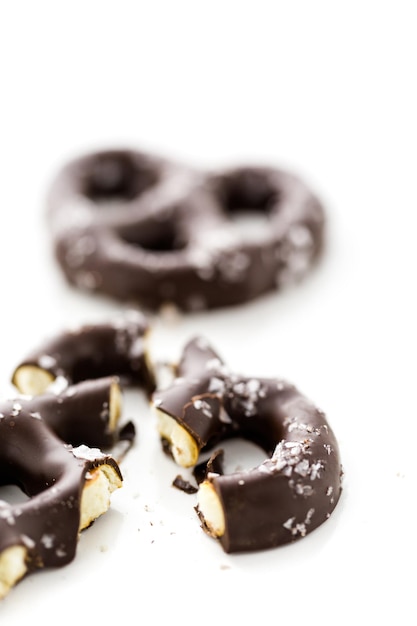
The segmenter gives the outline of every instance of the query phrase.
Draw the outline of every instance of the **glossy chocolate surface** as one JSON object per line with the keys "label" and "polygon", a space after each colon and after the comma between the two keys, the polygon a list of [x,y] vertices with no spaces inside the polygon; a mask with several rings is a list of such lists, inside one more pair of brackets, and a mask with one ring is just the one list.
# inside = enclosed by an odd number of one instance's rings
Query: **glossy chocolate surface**
{"label": "glossy chocolate surface", "polygon": [[[321,202],[302,180],[294,174],[273,167],[243,166],[215,171],[199,171],[175,162],[137,151],[120,149],[87,154],[65,165],[53,181],[48,198],[48,215],[55,256],[68,282],[78,288],[106,295],[124,302],[137,302],[142,308],[156,310],[170,302],[185,312],[241,304],[303,278],[320,256],[324,241],[325,214]],[[249,216],[262,218],[263,223],[255,228],[242,229],[241,225]]]}
{"label": "glossy chocolate surface", "polygon": [[28,398],[24,397],[17,400],[24,408],[33,414],[39,414],[60,439],[75,446],[84,444],[102,449],[109,449],[124,435],[120,430],[111,428],[110,419],[111,386],[118,383],[116,377],[104,377],[97,379],[87,380],[70,386],[59,393],[45,393]]}
{"label": "glossy chocolate surface", "polygon": [[[47,339],[44,343],[28,353],[21,361],[12,374],[12,382],[16,385],[16,374],[21,367],[34,366],[48,372],[56,379],[61,379],[64,384],[71,385],[87,380],[111,376],[117,376],[123,384],[143,386],[149,393],[154,387],[153,373],[146,360],[146,338],[150,328],[147,318],[140,312],[131,310],[111,322],[85,324],[72,330],[63,331]],[[25,394],[25,389],[18,389]]]}
{"label": "glossy chocolate surface", "polygon": [[201,451],[209,450],[220,441],[230,437],[244,438],[261,446],[267,455],[265,461],[253,469],[226,474],[219,472],[219,459],[215,454],[206,477],[212,484],[222,504],[226,523],[226,531],[219,539],[225,552],[235,552],[265,549],[285,544],[304,536],[322,524],[330,515],[340,498],[342,473],[338,443],[324,413],[292,385],[281,379],[254,378],[237,375],[230,371],[203,338],[196,338],[188,343],[177,369],[177,379],[169,388],[154,392],[154,402],[158,409],[168,414],[193,435]]}
{"label": "glossy chocolate surface", "polygon": [[110,465],[121,479],[120,469],[112,457],[85,446],[73,447],[57,437],[39,414],[23,408],[18,400],[0,403],[0,485],[16,485],[29,497],[19,504],[11,505],[4,501],[0,501],[0,553],[12,546],[23,546],[28,550],[27,563],[29,571],[40,567],[61,566],[71,561],[75,555],[79,531],[81,494],[88,473],[101,465]]}

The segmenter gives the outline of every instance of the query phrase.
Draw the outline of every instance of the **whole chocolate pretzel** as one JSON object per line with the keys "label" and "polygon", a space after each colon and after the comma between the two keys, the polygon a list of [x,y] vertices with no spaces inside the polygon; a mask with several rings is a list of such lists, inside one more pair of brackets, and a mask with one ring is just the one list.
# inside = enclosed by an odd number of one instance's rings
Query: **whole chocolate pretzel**
{"label": "whole chocolate pretzel", "polygon": [[338,502],[341,492],[342,469],[337,440],[323,413],[291,384],[283,380],[245,377],[230,372],[217,354],[203,338],[196,338],[186,345],[176,371],[176,378],[173,384],[154,393],[153,403],[158,417],[159,432],[165,448],[180,466],[200,468],[196,464],[202,452],[212,450],[219,442],[232,437],[245,438],[259,445],[268,455],[264,462],[251,469],[224,474],[222,468],[222,456],[217,449],[208,460],[205,474],[199,482],[197,511],[205,531],[219,541],[226,552],[238,552],[265,549],[285,544],[304,536],[326,521]]}
{"label": "whole chocolate pretzel", "polygon": [[[175,162],[133,150],[122,149],[95,152],[73,160],[64,166],[54,179],[48,195],[48,215],[56,258],[68,282],[78,288],[99,293],[129,303],[136,302],[145,309],[156,310],[168,302],[185,311],[214,308],[240,304],[299,280],[309,271],[321,253],[324,239],[325,216],[321,202],[299,177],[278,168],[249,165],[214,171],[199,171]],[[266,223],[258,227],[240,228],[236,216],[261,215]]]}

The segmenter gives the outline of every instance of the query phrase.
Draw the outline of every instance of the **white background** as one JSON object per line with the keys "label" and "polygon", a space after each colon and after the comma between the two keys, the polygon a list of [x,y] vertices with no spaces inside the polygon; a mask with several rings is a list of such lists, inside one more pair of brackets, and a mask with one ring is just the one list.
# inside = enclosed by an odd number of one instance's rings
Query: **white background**
{"label": "white background", "polygon": [[417,556],[415,527],[416,349],[415,325],[417,104],[416,79],[417,44],[414,1],[216,1],[58,2],[0,1],[0,311],[0,393],[9,394],[10,373],[21,357],[53,331],[121,311],[118,304],[78,293],[68,288],[53,260],[44,213],[44,199],[51,176],[66,159],[97,147],[130,146],[153,151],[204,167],[239,162],[265,162],[292,169],[305,178],[324,201],[328,216],[327,250],[320,265],[303,284],[236,309],[189,316],[173,321],[154,319],[153,357],[176,359],[185,340],[195,333],[205,334],[229,365],[246,375],[287,377],[324,409],[340,443],[345,474],[343,497],[328,523],[295,545],[252,555],[228,555],[200,529],[194,510],[194,498],[170,487],[178,469],[161,452],[150,413],[142,395],[126,398],[126,412],[137,422],[138,441],[123,466],[125,486],[113,496],[111,510],[82,535],[74,562],[62,569],[33,574],[14,588],[0,606],[0,623],[11,626],[31,621],[47,624],[141,623],[240,623],[339,624],[392,622],[415,625],[415,584],[410,577]]}

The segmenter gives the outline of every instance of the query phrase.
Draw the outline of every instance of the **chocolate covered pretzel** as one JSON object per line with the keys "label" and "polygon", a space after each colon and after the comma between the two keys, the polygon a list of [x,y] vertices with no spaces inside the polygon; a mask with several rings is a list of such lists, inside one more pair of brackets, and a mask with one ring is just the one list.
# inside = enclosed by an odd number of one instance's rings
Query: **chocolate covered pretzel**
{"label": "chocolate covered pretzel", "polygon": [[148,363],[146,342],[150,329],[148,319],[139,311],[129,310],[109,321],[85,324],[56,333],[26,355],[15,368],[12,374],[12,382],[20,393],[32,396],[43,393],[49,389],[58,392],[82,381],[98,379],[111,376],[117,376],[123,384],[143,387],[148,394],[153,390],[155,383],[152,367]]}
{"label": "chocolate covered pretzel", "polygon": [[87,380],[71,385],[59,391],[46,391],[35,396],[16,395],[14,399],[22,408],[40,416],[60,439],[74,446],[85,445],[99,448],[103,450],[112,450],[113,454],[115,446],[122,441],[128,442],[134,438],[134,427],[131,423],[120,425],[120,420],[122,413],[123,395],[118,376],[109,376],[97,379]]}
{"label": "chocolate covered pretzel", "polygon": [[310,533],[328,519],[338,502],[341,492],[342,469],[337,440],[323,412],[290,383],[280,379],[245,377],[230,372],[218,355],[203,338],[196,338],[188,343],[176,368],[176,378],[173,384],[154,393],[153,402],[158,418],[158,427],[164,447],[178,464],[184,467],[195,467],[201,453],[212,450],[220,442],[232,437],[240,437],[251,441],[260,446],[268,456],[264,461],[252,469],[225,474],[222,469],[222,457],[217,450],[208,462],[208,468],[203,479],[199,481],[197,512],[204,530],[219,541],[225,551],[230,553],[266,549],[289,543]]}
{"label": "chocolate covered pretzel", "polygon": [[[52,183],[48,197],[48,214],[55,256],[68,282],[77,288],[106,295],[124,302],[137,302],[142,308],[156,310],[168,303],[189,311],[242,304],[300,279],[311,269],[320,255],[323,246],[325,218],[323,206],[317,197],[298,176],[278,168],[246,165],[215,171],[200,171],[172,161],[134,150],[120,149],[87,154],[68,163],[59,171]],[[264,219],[264,224],[243,229],[237,217],[256,215]]]}
{"label": "chocolate covered pretzel", "polygon": [[110,507],[110,495],[122,485],[122,476],[119,466],[113,457],[87,445],[73,446],[63,442],[44,421],[36,406],[27,401],[25,408],[17,399],[0,403],[0,485],[18,485],[27,497],[25,501],[14,505],[0,499],[0,599],[4,597],[19,581],[30,573],[40,568],[64,566],[74,559],[80,532],[88,527]]}
{"label": "chocolate covered pretzel", "polygon": [[0,485],[16,484],[29,497],[25,503],[15,505],[0,501],[0,599],[20,580],[36,568],[65,565],[74,558],[79,533],[109,508],[111,492],[123,484],[118,461],[113,454],[103,453],[103,449],[112,449],[120,442],[132,443],[135,433],[133,422],[119,427],[122,404],[122,385],[142,386],[149,395],[154,387],[153,371],[148,364],[145,343],[149,328],[147,318],[137,311],[129,311],[110,322],[82,325],[55,335],[27,355],[13,371],[12,382],[19,393],[11,400],[4,401],[0,407]]}

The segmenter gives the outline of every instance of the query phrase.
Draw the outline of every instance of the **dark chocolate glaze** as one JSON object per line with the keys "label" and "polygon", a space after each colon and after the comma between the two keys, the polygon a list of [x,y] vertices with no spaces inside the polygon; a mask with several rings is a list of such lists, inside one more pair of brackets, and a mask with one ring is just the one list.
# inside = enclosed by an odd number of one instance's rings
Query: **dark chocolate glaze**
{"label": "dark chocolate glaze", "polygon": [[193,470],[193,475],[199,485],[202,482],[207,479],[210,474],[224,475],[224,450],[220,449],[216,449],[209,457],[209,458],[202,462],[200,462],[195,466]]}
{"label": "dark chocolate glaze", "polygon": [[[325,217],[322,203],[300,178],[286,171],[272,167],[243,166],[217,171],[199,171],[168,160],[133,150],[120,149],[90,153],[67,163],[56,176],[49,190],[47,209],[55,256],[68,282],[78,288],[103,294],[124,302],[137,302],[143,308],[155,310],[171,302],[184,311],[238,305],[301,279],[315,263],[323,249]],[[259,233],[243,233],[237,226],[237,216],[241,213],[263,215],[266,223]]]}
{"label": "dark chocolate glaze", "polygon": [[[227,528],[219,540],[225,552],[238,552],[265,549],[285,544],[304,536],[319,526],[330,516],[340,497],[342,486],[342,471],[338,443],[324,413],[287,381],[276,379],[243,377],[230,372],[204,339],[196,338],[188,343],[177,369],[178,378],[170,388],[154,392],[154,402],[158,409],[168,414],[193,435],[201,451],[209,450],[221,440],[231,437],[241,437],[262,446],[268,456],[258,467],[230,474],[208,471],[205,476],[212,484],[222,504]],[[215,454],[209,468],[220,467]]]}
{"label": "dark chocolate glaze", "polygon": [[0,485],[17,485],[29,498],[16,506],[0,501],[0,554],[9,547],[22,545],[28,550],[27,563],[29,571],[42,567],[62,566],[70,562],[75,556],[79,531],[81,494],[89,472],[100,466],[107,465],[122,479],[120,469],[113,458],[87,446],[73,447],[59,439],[40,416],[23,408],[19,401],[15,400],[0,403]]}
{"label": "dark chocolate glaze", "polygon": [[[47,371],[55,378],[61,378],[68,386],[86,380],[117,375],[122,383],[144,387],[149,394],[155,385],[153,373],[146,360],[145,341],[150,328],[147,318],[140,312],[132,310],[112,322],[88,324],[54,335],[28,354],[15,369],[12,375],[12,381],[17,387],[16,374],[22,366],[33,365]],[[22,393],[26,393],[26,389],[19,389]]]}
{"label": "dark chocolate glaze", "polygon": [[59,393],[45,393],[31,397],[24,396],[16,400],[29,412],[39,414],[60,439],[75,446],[83,444],[102,449],[109,449],[118,441],[125,437],[125,427],[113,430],[110,426],[110,397],[112,385],[118,385],[118,379],[114,377],[104,377],[97,379],[87,380],[70,386]]}
{"label": "dark chocolate glaze", "polygon": [[177,475],[173,481],[172,486],[188,494],[193,494],[197,492],[198,488],[189,481],[184,479],[181,475]]}

